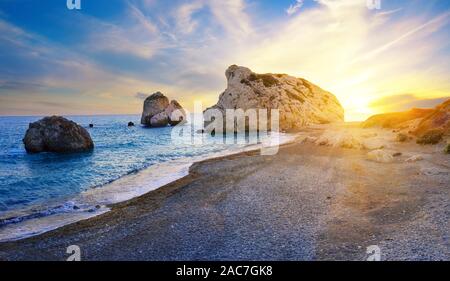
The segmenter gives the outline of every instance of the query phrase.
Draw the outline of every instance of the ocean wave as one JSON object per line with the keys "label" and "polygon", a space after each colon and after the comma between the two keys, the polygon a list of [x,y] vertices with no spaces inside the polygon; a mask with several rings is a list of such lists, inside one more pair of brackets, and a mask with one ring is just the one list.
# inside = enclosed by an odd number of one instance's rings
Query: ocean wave
{"label": "ocean wave", "polygon": [[[4,212],[0,212],[0,242],[18,240],[46,232],[63,226],[72,223],[99,215],[108,211],[110,205],[128,200],[142,195],[172,182],[189,174],[189,169],[193,163],[212,158],[219,157],[250,150],[257,149],[260,144],[251,144],[240,147],[208,153],[203,155],[172,159],[175,155],[166,158],[168,161],[157,163],[151,163],[140,168],[133,169],[123,176],[88,189],[73,197],[60,203],[54,203],[51,207],[35,206],[20,211]],[[288,142],[294,139],[294,136],[282,134],[280,138],[280,144]]]}

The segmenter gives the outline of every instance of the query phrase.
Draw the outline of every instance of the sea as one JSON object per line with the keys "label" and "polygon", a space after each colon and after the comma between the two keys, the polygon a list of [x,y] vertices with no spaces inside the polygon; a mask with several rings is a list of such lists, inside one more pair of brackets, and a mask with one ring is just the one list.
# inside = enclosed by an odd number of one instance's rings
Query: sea
{"label": "sea", "polygon": [[[95,147],[91,152],[63,154],[53,153],[28,154],[25,150],[22,140],[30,123],[43,118],[38,116],[0,117],[0,242],[17,240],[46,232],[68,224],[102,214],[109,211],[112,204],[131,199],[149,192],[187,175],[192,164],[209,158],[217,157],[257,148],[263,143],[276,138],[275,144],[287,142],[294,138],[291,134],[271,133],[265,136],[256,136],[241,134],[237,135],[234,142],[224,142],[222,137],[203,134],[199,138],[198,133],[193,128],[190,121],[182,126],[157,128],[147,128],[140,125],[140,115],[98,115],[96,116],[64,116],[86,128],[94,141]],[[180,132],[184,132],[184,138],[175,138]],[[131,121],[137,125],[132,127],[126,125]],[[94,124],[91,129],[88,124]]]}

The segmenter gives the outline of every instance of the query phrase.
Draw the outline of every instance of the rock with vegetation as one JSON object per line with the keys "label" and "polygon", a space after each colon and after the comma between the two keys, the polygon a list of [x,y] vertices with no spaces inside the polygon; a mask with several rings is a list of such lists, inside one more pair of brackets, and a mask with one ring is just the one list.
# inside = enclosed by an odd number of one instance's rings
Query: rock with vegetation
{"label": "rock with vegetation", "polygon": [[441,130],[444,135],[450,135],[450,99],[441,104],[434,108],[432,112],[423,118],[421,120],[417,125],[413,133],[418,136],[420,136],[426,133],[431,130]]}
{"label": "rock with vegetation", "polygon": [[399,142],[406,142],[408,140],[408,136],[406,134],[402,133],[398,133],[396,137],[396,140]]}
{"label": "rock with vegetation", "polygon": [[27,153],[52,152],[64,153],[75,152],[80,152],[92,150],[94,148],[94,144],[87,130],[74,122],[59,116],[53,116],[49,117],[46,117],[36,122],[30,124],[23,140]]}
{"label": "rock with vegetation", "polygon": [[[301,128],[301,127],[313,124],[319,124],[344,121],[344,111],[341,105],[334,95],[324,90],[310,82],[304,79],[291,76],[284,74],[258,74],[245,67],[233,65],[226,70],[227,86],[226,90],[220,95],[217,104],[206,110],[217,109],[224,115],[224,122],[226,119],[226,109],[241,109],[246,112],[249,109],[279,109],[279,128],[281,131]],[[270,130],[270,121],[268,125]]]}
{"label": "rock with vegetation", "polygon": [[450,143],[447,143],[447,144],[444,149],[444,153],[449,154],[450,154]]}
{"label": "rock with vegetation", "polygon": [[428,131],[418,138],[416,141],[419,144],[425,145],[428,144],[436,144],[440,142],[442,140],[444,133],[442,129],[433,129]]}
{"label": "rock with vegetation", "polygon": [[408,140],[400,135],[401,134],[411,134],[418,137],[418,143],[425,144],[436,144],[443,138],[441,136],[450,135],[450,99],[449,99],[432,109],[414,109],[405,112],[389,113],[381,114],[372,116],[362,123],[362,127],[366,128],[373,127],[380,127],[394,129],[401,132],[397,137],[400,137],[399,142],[402,139]]}
{"label": "rock with vegetation", "polygon": [[160,92],[156,92],[148,97],[144,102],[143,111],[141,119],[141,124],[150,127],[163,127],[169,125],[175,125],[182,121],[182,120],[186,120],[186,114],[182,106],[175,100],[169,101],[169,99]]}
{"label": "rock with vegetation", "polygon": [[365,128],[377,127],[393,129],[400,129],[406,126],[407,123],[417,119],[422,118],[431,113],[433,109],[421,109],[415,108],[405,112],[400,112],[386,113],[374,115],[370,117],[362,123],[362,127]]}

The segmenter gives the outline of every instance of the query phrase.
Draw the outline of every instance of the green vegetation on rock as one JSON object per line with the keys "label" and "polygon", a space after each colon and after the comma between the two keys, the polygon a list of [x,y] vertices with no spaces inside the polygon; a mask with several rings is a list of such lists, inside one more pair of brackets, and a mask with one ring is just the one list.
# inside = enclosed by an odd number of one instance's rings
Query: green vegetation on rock
{"label": "green vegetation on rock", "polygon": [[439,129],[434,129],[426,132],[425,134],[418,138],[416,142],[419,144],[425,145],[426,144],[435,144],[439,143],[442,139],[443,135],[443,131]]}
{"label": "green vegetation on rock", "polygon": [[261,80],[263,83],[265,87],[271,87],[279,84],[278,80],[275,78],[270,74],[259,74],[253,73],[249,75],[248,80],[251,81],[257,81]]}
{"label": "green vegetation on rock", "polygon": [[408,140],[408,136],[406,134],[400,133],[399,133],[396,138],[398,142],[404,142]]}
{"label": "green vegetation on rock", "polygon": [[444,150],[444,153],[449,154],[450,154],[450,143],[447,143],[447,144]]}

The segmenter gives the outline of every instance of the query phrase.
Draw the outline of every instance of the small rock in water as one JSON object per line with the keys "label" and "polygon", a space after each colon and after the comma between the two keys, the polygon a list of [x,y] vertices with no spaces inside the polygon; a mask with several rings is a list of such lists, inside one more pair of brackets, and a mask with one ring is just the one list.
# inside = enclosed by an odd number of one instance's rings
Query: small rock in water
{"label": "small rock in water", "polygon": [[94,206],[96,207],[92,207],[87,211],[91,213],[96,211],[102,207],[99,205]]}
{"label": "small rock in water", "polygon": [[92,128],[95,126],[93,124],[89,124],[89,127]]}
{"label": "small rock in water", "polygon": [[136,125],[134,123],[130,121],[129,123],[128,121],[128,127],[131,127]]}
{"label": "small rock in water", "polygon": [[81,208],[76,205],[75,206],[74,204],[73,209],[76,210],[80,209]]}

